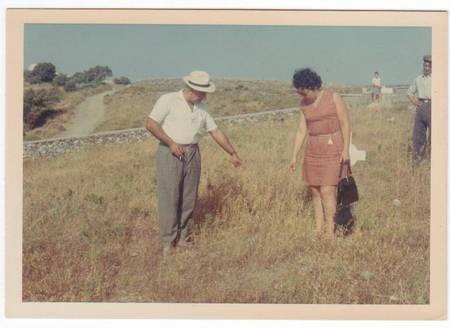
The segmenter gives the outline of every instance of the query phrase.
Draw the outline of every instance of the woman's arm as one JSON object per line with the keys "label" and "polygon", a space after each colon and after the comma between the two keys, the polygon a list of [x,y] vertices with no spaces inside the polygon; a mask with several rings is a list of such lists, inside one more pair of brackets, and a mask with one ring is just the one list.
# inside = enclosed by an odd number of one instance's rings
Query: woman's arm
{"label": "woman's arm", "polygon": [[298,154],[304,141],[306,134],[306,121],[304,115],[300,109],[300,119],[298,129],[295,137],[293,151],[292,159],[289,165],[289,171],[294,172],[296,168],[296,163]]}
{"label": "woman's arm", "polygon": [[343,133],[344,148],[340,159],[345,161],[349,160],[350,135],[350,124],[347,107],[341,96],[336,93],[333,94],[333,99],[336,106],[336,110],[342,133]]}

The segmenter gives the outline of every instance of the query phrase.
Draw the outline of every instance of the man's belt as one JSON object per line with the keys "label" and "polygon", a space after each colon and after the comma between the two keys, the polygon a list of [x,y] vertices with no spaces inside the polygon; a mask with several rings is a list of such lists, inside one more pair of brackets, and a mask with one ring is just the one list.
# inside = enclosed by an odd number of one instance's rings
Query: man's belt
{"label": "man's belt", "polygon": [[[194,143],[190,144],[178,144],[180,147],[185,148],[193,148],[198,147],[198,144],[197,143]],[[169,146],[162,142],[160,142],[160,145],[165,147],[169,147]]]}
{"label": "man's belt", "polygon": [[191,144],[179,144],[179,146],[181,146],[183,148],[193,148],[198,147],[198,144],[197,143],[193,143]]}
{"label": "man's belt", "polygon": [[431,102],[431,99],[423,98],[418,98],[419,100],[425,103]]}

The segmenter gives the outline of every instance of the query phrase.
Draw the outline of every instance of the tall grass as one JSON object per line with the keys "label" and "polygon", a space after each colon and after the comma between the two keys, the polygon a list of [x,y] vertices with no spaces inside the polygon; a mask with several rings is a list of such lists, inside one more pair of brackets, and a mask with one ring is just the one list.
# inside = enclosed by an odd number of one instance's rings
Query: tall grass
{"label": "tall grass", "polygon": [[[352,107],[353,141],[359,148],[367,150],[367,161],[358,163],[353,170],[360,192],[361,199],[354,208],[357,226],[351,235],[333,240],[315,239],[310,197],[298,171],[292,175],[287,170],[298,117],[282,121],[223,126],[241,155],[245,165],[238,169],[233,168],[225,154],[207,137],[202,142],[202,175],[197,209],[192,224],[195,245],[193,249],[176,251],[169,261],[163,261],[158,234],[154,157],[157,143],[153,138],[139,144],[98,146],[76,153],[65,154],[51,159],[27,160],[24,164],[23,301],[194,302],[254,303],[429,304],[430,172],[429,163],[414,169],[408,153],[413,116],[402,103],[388,108]],[[393,205],[394,199],[400,200],[400,206]]]}

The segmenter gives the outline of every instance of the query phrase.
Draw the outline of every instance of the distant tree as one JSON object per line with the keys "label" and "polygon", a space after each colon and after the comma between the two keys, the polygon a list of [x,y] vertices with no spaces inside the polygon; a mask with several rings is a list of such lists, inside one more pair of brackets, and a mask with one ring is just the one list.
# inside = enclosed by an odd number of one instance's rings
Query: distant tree
{"label": "distant tree", "polygon": [[75,83],[85,83],[87,82],[86,75],[84,72],[76,72],[71,78],[70,76],[70,80],[74,82]]}
{"label": "distant tree", "polygon": [[32,72],[29,70],[25,70],[24,73],[24,81],[29,83],[32,84],[37,84],[42,82],[39,76],[35,75],[32,75]]}
{"label": "distant tree", "polygon": [[106,77],[112,76],[112,70],[107,66],[100,66],[98,65],[94,67],[89,69],[84,73],[86,77],[86,82],[99,82],[103,81]]}
{"label": "distant tree", "polygon": [[59,86],[65,86],[66,82],[68,81],[68,77],[64,74],[57,74],[53,80],[53,84]]}
{"label": "distant tree", "polygon": [[114,83],[117,84],[127,85],[131,83],[129,79],[127,77],[123,77],[123,76],[119,78],[115,78],[114,81]]}
{"label": "distant tree", "polygon": [[52,82],[56,74],[56,70],[54,65],[51,63],[38,63],[29,74],[29,82],[31,83]]}
{"label": "distant tree", "polygon": [[89,83],[98,83],[102,81],[107,77],[112,76],[112,70],[107,66],[102,66],[98,65],[96,66],[91,68],[85,71],[81,72],[77,72],[72,76],[69,79],[78,84]]}
{"label": "distant tree", "polygon": [[64,90],[67,92],[71,92],[76,90],[77,86],[76,88],[76,82],[73,80],[71,79],[67,81],[64,86]]}

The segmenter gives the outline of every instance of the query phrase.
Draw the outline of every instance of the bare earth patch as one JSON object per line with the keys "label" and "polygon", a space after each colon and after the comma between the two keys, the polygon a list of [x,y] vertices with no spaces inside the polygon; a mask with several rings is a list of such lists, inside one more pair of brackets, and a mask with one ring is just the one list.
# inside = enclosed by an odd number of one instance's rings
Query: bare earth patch
{"label": "bare earth patch", "polygon": [[93,132],[96,127],[101,123],[104,117],[105,108],[103,100],[105,96],[109,96],[115,92],[111,90],[87,98],[87,99],[77,106],[76,115],[71,125],[65,131],[61,133],[58,137],[65,137],[82,136],[87,135]]}

